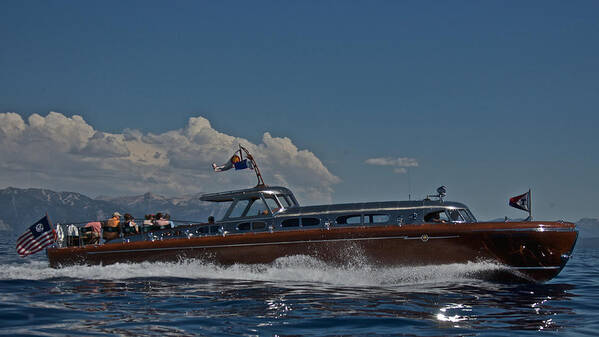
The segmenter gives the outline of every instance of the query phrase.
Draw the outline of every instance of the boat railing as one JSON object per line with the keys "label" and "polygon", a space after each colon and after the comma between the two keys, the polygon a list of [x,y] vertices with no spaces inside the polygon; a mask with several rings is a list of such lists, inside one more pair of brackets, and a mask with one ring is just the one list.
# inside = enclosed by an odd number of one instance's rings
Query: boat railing
{"label": "boat railing", "polygon": [[[114,227],[107,226],[106,221],[100,221],[56,224],[57,236],[56,246],[61,247],[70,247],[102,244],[107,243],[127,241],[141,241],[141,237],[145,237],[148,240],[154,241],[158,237],[172,237],[179,232],[172,233],[171,230],[176,229],[180,231],[195,224],[189,224],[189,222],[176,221],[169,221],[169,224],[163,225],[154,224],[145,226],[130,227],[124,222],[119,222],[118,226]],[[100,222],[99,231],[89,223]],[[175,223],[185,223],[183,224],[175,225]]]}
{"label": "boat railing", "polygon": [[154,223],[148,226],[138,225],[136,229],[121,221],[117,227],[108,227],[106,221],[96,222],[95,230],[88,222],[57,225],[63,227],[56,246],[63,247],[70,247],[111,243],[145,241],[159,241],[167,239],[197,238],[195,237],[238,235],[279,231],[304,230],[321,228],[327,230],[333,228],[350,227],[392,226],[417,225],[427,223],[426,216],[432,212],[447,212],[447,220],[442,222],[459,224],[463,223],[477,222],[467,209],[456,209],[449,207],[430,206],[430,208],[396,209],[375,209],[340,212],[283,214],[272,216],[266,216],[242,217],[233,219],[227,218],[217,222],[197,222],[181,220],[171,220],[168,225]]}

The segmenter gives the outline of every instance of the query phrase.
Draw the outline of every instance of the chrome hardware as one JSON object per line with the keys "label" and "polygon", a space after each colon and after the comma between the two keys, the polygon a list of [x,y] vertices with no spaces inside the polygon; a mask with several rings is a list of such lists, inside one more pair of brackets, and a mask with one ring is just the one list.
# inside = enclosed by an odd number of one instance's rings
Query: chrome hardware
{"label": "chrome hardware", "polygon": [[445,186],[441,186],[436,189],[437,194],[429,195],[427,195],[427,199],[430,198],[439,198],[437,199],[441,202],[443,202],[443,198],[446,196],[447,192],[447,190]]}
{"label": "chrome hardware", "polygon": [[218,229],[218,233],[222,235],[224,238],[228,233],[229,232],[225,230],[223,226],[220,226]]}

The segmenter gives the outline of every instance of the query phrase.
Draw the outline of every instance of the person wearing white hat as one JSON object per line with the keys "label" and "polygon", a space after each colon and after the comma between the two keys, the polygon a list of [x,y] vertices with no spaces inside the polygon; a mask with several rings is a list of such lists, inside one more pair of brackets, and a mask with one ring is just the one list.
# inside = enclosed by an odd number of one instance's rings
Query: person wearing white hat
{"label": "person wearing white hat", "polygon": [[104,229],[103,238],[106,240],[111,240],[119,237],[119,230],[120,220],[121,214],[118,212],[114,212],[112,218],[108,219],[106,226]]}

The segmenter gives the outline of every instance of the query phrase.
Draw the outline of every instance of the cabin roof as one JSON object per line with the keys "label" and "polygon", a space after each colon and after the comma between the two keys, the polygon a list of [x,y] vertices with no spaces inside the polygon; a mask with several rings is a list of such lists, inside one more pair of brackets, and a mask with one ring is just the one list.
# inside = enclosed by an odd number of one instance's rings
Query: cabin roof
{"label": "cabin roof", "polygon": [[403,209],[418,208],[468,208],[465,204],[451,201],[421,200],[415,201],[391,201],[375,202],[353,203],[339,204],[292,207],[287,209],[279,214],[280,216],[289,215],[326,212],[353,212],[370,211],[375,212],[379,210]]}
{"label": "cabin roof", "polygon": [[265,193],[276,194],[293,194],[290,190],[284,187],[278,186],[270,186],[262,185],[247,189],[235,190],[223,192],[211,193],[205,194],[200,197],[200,200],[204,201],[219,202],[224,202],[231,201],[235,199],[257,196],[259,192]]}

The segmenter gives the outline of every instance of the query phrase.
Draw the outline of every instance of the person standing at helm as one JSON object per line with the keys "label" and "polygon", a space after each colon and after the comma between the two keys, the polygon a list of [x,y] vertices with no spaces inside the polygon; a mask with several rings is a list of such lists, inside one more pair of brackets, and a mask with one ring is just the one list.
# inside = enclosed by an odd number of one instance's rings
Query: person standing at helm
{"label": "person standing at helm", "polygon": [[118,212],[114,212],[112,217],[107,221],[106,227],[104,230],[104,239],[109,240],[119,237],[119,230],[120,220],[121,214]]}

